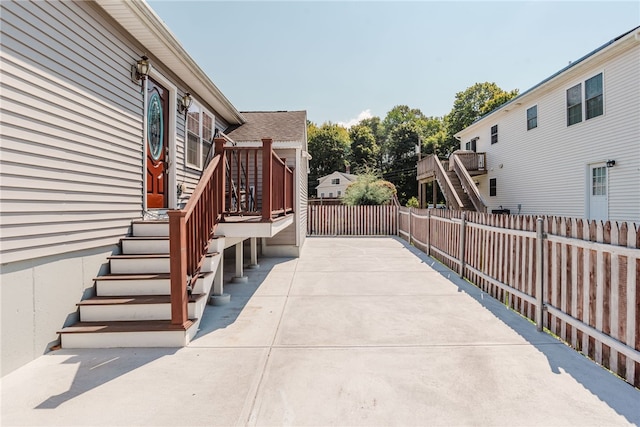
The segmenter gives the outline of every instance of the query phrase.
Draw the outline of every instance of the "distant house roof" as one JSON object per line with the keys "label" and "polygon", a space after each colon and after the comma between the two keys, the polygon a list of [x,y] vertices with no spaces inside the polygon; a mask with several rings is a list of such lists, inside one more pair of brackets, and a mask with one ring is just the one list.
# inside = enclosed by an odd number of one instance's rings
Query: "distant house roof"
{"label": "distant house roof", "polygon": [[357,180],[358,176],[354,174],[347,173],[338,171],[335,171],[330,174],[326,175],[322,177],[318,178],[319,183],[318,187],[322,185],[323,182],[328,178],[333,175],[338,174],[342,176],[348,180],[349,182],[353,182]]}
{"label": "distant house roof", "polygon": [[270,138],[274,141],[305,141],[306,137],[306,111],[275,111],[271,112],[243,112],[241,113],[246,120],[244,124],[232,127],[225,132],[230,138],[237,142],[259,141],[264,138]]}

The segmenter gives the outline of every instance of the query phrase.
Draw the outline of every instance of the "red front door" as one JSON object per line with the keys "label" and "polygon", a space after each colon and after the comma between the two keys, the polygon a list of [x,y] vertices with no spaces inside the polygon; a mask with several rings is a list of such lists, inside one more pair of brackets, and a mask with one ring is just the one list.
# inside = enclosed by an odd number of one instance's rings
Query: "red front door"
{"label": "red front door", "polygon": [[168,142],[168,91],[149,77],[147,87],[147,105],[146,168],[147,208],[166,208],[168,200],[167,190],[168,174],[167,164]]}

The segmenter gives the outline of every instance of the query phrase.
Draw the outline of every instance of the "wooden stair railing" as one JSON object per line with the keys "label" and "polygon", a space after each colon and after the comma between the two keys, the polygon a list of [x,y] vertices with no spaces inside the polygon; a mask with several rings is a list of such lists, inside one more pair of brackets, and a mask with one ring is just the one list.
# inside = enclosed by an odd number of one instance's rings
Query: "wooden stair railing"
{"label": "wooden stair railing", "polygon": [[258,186],[260,148],[250,147],[240,147],[233,146],[224,148],[226,155],[227,162],[225,167],[227,175],[227,187],[225,192],[226,202],[226,208],[225,215],[259,215],[256,190],[257,192]]}
{"label": "wooden stair railing", "polygon": [[448,177],[444,168],[442,164],[435,154],[429,156],[433,158],[433,162],[436,180],[437,180],[439,185],[443,192],[448,205],[451,209],[458,210],[462,210],[464,207],[464,205],[454,189],[452,184]]}
{"label": "wooden stair railing", "polygon": [[223,138],[215,138],[215,155],[204,171],[200,180],[185,207],[181,210],[168,210],[169,222],[170,250],[171,314],[171,324],[186,327],[188,323],[188,289],[193,289],[203,262],[208,252],[210,241],[225,209],[224,189],[226,176],[224,167],[226,163]]}
{"label": "wooden stair railing", "polygon": [[486,206],[474,182],[461,159],[455,152],[452,156],[453,158],[453,169],[456,174],[457,175],[464,190],[467,194],[477,212],[486,213]]}
{"label": "wooden stair railing", "polygon": [[286,165],[286,159],[281,159],[273,150],[273,144],[271,139],[262,139],[263,147],[244,147],[228,146],[224,147],[227,163],[225,167],[227,179],[225,191],[226,196],[226,209],[223,215],[246,215],[261,216],[264,221],[268,221],[274,216],[288,213],[293,211],[294,188],[294,175],[292,169]]}
{"label": "wooden stair railing", "polygon": [[293,207],[294,181],[293,171],[286,165],[286,161],[277,156],[272,148],[273,143],[272,139],[262,139],[263,146],[262,161],[262,221],[271,221],[273,216],[293,212]]}

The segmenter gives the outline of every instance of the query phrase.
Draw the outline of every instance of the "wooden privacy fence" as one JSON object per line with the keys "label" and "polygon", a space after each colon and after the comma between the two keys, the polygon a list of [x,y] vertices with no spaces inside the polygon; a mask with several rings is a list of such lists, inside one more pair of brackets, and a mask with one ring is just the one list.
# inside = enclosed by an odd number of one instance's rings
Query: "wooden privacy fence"
{"label": "wooden privacy fence", "polygon": [[545,327],[576,349],[617,374],[636,387],[640,387],[640,248],[640,230],[632,223],[604,223],[571,218],[492,215],[483,213],[433,209],[421,210],[400,207],[399,212],[398,233],[417,247],[458,272],[486,292],[537,323],[539,331]]}
{"label": "wooden privacy fence", "polygon": [[315,236],[361,236],[384,235],[397,235],[397,227],[398,207],[394,205],[370,206],[321,205],[308,205],[307,234]]}

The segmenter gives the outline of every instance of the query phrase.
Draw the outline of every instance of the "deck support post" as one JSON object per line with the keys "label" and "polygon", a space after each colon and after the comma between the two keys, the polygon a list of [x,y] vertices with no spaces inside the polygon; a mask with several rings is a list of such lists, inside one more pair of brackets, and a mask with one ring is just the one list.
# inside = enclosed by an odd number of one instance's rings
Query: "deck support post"
{"label": "deck support post", "polygon": [[243,257],[244,259],[243,251],[244,241],[239,241],[235,246],[235,275],[232,279],[232,283],[246,283],[248,280],[247,276],[244,276],[243,271]]}
{"label": "deck support post", "polygon": [[250,263],[247,268],[250,269],[255,269],[259,268],[257,250],[257,239],[256,237],[252,237],[251,239],[250,237]]}
{"label": "deck support post", "polygon": [[230,300],[230,295],[224,293],[223,280],[224,282],[224,249],[220,254],[220,260],[217,268],[215,273],[212,291],[212,295],[210,296],[209,303],[215,306],[219,306],[227,304]]}
{"label": "deck support post", "polygon": [[437,199],[438,191],[437,187],[438,185],[437,180],[434,179],[432,182],[432,192],[433,208],[437,208]]}

